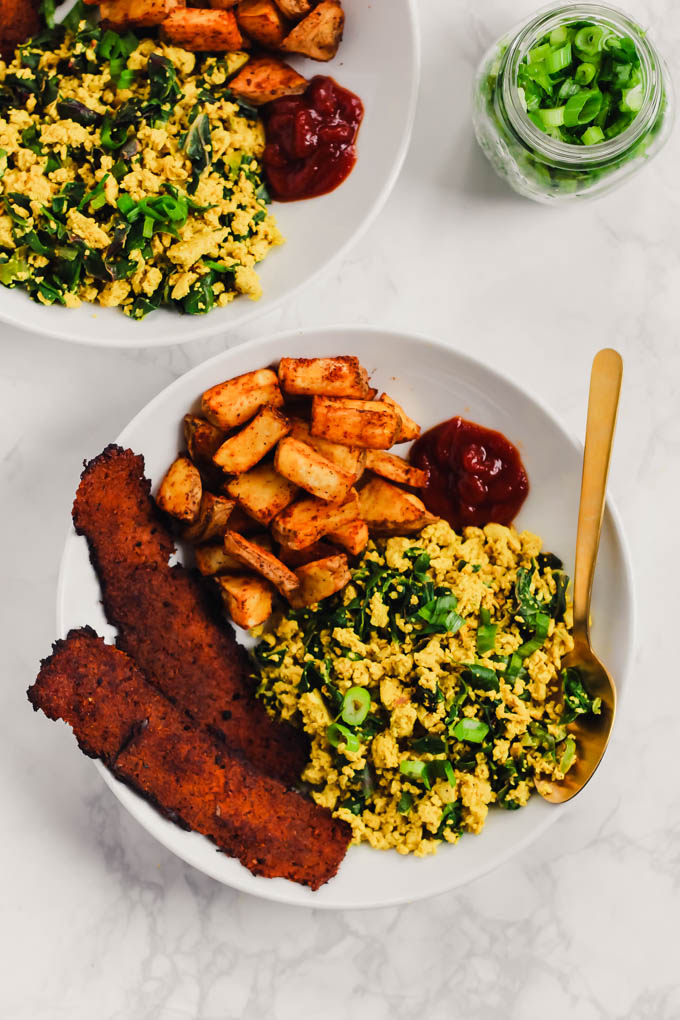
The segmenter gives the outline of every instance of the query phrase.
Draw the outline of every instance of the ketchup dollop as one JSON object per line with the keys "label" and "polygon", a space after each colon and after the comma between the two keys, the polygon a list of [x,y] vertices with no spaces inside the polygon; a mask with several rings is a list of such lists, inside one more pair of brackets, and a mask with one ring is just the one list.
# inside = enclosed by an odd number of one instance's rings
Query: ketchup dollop
{"label": "ketchup dollop", "polygon": [[314,76],[303,95],[280,98],[268,104],[264,114],[266,141],[263,164],[272,197],[279,201],[288,201],[319,196],[334,190],[349,175],[356,161],[355,141],[363,115],[363,104],[357,96],[341,87],[329,76]]}
{"label": "ketchup dollop", "polygon": [[456,416],[429,430],[415,442],[410,452],[410,460],[416,467],[429,470],[429,481],[419,494],[431,512],[448,520],[455,530],[468,526],[482,526],[489,523],[510,524],[521,508],[529,489],[528,478],[517,448],[502,434]]}

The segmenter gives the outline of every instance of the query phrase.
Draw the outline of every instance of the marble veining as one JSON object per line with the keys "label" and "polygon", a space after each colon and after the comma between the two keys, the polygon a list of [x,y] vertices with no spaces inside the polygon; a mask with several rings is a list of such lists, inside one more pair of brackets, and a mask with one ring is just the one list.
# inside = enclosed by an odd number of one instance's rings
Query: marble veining
{"label": "marble veining", "polygon": [[[680,541],[676,520],[680,486],[680,348],[678,344],[680,187],[678,131],[657,161],[625,188],[595,203],[551,211],[516,198],[497,180],[476,148],[471,132],[469,95],[473,70],[485,46],[536,5],[532,0],[420,0],[424,73],[415,132],[402,175],[383,213],[357,247],[288,305],[233,335],[168,349],[116,352],[75,347],[0,327],[0,514],[2,541],[1,829],[0,1017],[15,1020],[342,1020],[539,1020],[675,1020],[679,1017],[680,799],[677,790],[677,575]],[[225,889],[175,859],[125,814],[87,760],[76,753],[67,730],[34,717],[23,694],[54,639],[55,578],[81,460],[96,453],[161,387],[222,348],[278,329],[343,322],[399,327],[443,338],[474,352],[545,398],[571,429],[582,434],[590,358],[601,345],[615,344],[625,357],[626,375],[611,483],[635,559],[639,633],[636,662],[610,751],[596,780],[543,838],[505,866],[457,892],[411,906],[366,912],[326,913],[271,904]],[[627,9],[651,26],[679,82],[680,12],[673,0],[627,0]]]}

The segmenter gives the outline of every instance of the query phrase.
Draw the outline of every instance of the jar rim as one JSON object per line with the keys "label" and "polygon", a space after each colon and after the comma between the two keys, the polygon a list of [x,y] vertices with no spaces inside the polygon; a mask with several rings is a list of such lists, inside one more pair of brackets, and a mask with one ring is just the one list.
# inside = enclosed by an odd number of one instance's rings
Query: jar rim
{"label": "jar rim", "polygon": [[[629,15],[617,8],[597,3],[562,4],[557,6],[553,4],[539,12],[523,25],[513,38],[504,55],[499,74],[502,80],[502,97],[509,123],[519,140],[538,152],[556,166],[583,169],[615,160],[644,137],[656,121],[660,111],[663,96],[662,59],[644,31]],[[554,138],[537,127],[528,116],[520,95],[517,80],[519,63],[538,39],[565,22],[589,20],[610,28],[618,34],[632,35],[640,58],[644,82],[644,94],[640,110],[626,129],[615,137],[589,146],[581,146]]]}

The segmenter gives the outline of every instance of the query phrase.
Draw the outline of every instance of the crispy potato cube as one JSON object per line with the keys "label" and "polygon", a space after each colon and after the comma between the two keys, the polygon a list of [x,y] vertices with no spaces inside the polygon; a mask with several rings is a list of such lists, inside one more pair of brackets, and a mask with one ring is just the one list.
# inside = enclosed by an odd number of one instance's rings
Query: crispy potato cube
{"label": "crispy potato cube", "polygon": [[241,0],[236,10],[236,16],[240,28],[249,38],[267,48],[277,49],[287,34],[288,25],[279,8],[273,0]]}
{"label": "crispy potato cube", "polygon": [[237,500],[243,509],[260,524],[269,525],[277,515],[292,503],[298,491],[298,487],[280,475],[271,464],[262,464],[231,480],[226,487],[228,494]]}
{"label": "crispy potato cube", "polygon": [[216,385],[203,393],[201,400],[203,414],[216,427],[225,431],[245,423],[257,413],[262,406],[282,407],[283,399],[276,374],[268,368],[244,374]]}
{"label": "crispy potato cube", "polygon": [[342,553],[324,559],[311,562],[297,569],[296,574],[299,581],[299,588],[290,594],[290,603],[297,608],[313,605],[345,588],[351,579],[346,556]]}
{"label": "crispy potato cube", "polygon": [[184,7],[184,0],[103,0],[100,4],[100,14],[102,19],[108,26],[127,27],[148,27],[161,24],[175,10],[180,7]]}
{"label": "crispy potato cube", "polygon": [[227,525],[227,530],[233,531],[250,536],[256,534],[262,525],[252,517],[237,503],[230,515]]}
{"label": "crispy potato cube", "polygon": [[299,587],[299,582],[295,574],[280,560],[271,553],[235,532],[226,532],[224,543],[225,551],[238,560],[241,564],[263,576],[273,584],[281,594],[287,597]]}
{"label": "crispy potato cube", "polygon": [[[237,6],[240,0],[208,0],[207,6],[213,9],[220,10],[227,10]],[[196,6],[202,6],[202,4],[196,4]]]}
{"label": "crispy potato cube", "polygon": [[334,0],[323,0],[306,17],[295,26],[281,44],[281,49],[288,52],[298,53],[320,61],[329,61],[336,55],[343,33],[345,16],[342,6]]}
{"label": "crispy potato cube", "polygon": [[326,536],[329,540],[345,549],[352,555],[357,556],[361,554],[367,546],[369,539],[369,531],[368,526],[364,520],[354,520],[331,532]]}
{"label": "crispy potato cube", "polygon": [[237,625],[245,629],[250,629],[263,623],[269,618],[272,612],[272,587],[265,579],[255,576],[221,575],[215,579],[218,585],[228,614]]}
{"label": "crispy potato cube", "polygon": [[224,440],[224,433],[205,419],[192,414],[185,414],[183,420],[183,428],[185,440],[190,458],[199,466],[204,465],[211,465],[213,455]]}
{"label": "crispy potato cube", "polygon": [[421,500],[409,493],[405,492],[381,478],[375,477],[364,486],[359,494],[361,516],[366,522],[371,533],[386,535],[404,535],[419,531],[426,525],[437,519],[428,512]]}
{"label": "crispy potato cube", "polygon": [[396,439],[396,443],[400,443],[418,438],[421,432],[420,426],[404,412],[403,408],[395,401],[384,392],[379,398],[379,402],[386,404],[396,412],[400,420],[400,425],[398,434]]}
{"label": "crispy potato cube", "polygon": [[[202,545],[194,547],[194,554],[196,565],[201,574],[208,576],[226,572],[240,572],[243,568],[242,562],[225,551],[224,542]],[[252,536],[251,541],[266,550],[271,550],[271,537],[266,533]]]}
{"label": "crispy potato cube", "polygon": [[252,60],[228,83],[232,93],[254,106],[259,106],[285,96],[301,94],[306,90],[308,81],[291,67],[278,58],[263,56]]}
{"label": "crispy potato cube", "polygon": [[326,534],[359,517],[359,500],[356,491],[352,490],[346,500],[340,504],[331,504],[313,497],[306,497],[289,506],[275,518],[272,528],[272,532],[275,539],[290,549],[295,550],[303,549],[317,541]]}
{"label": "crispy potato cube", "polygon": [[399,419],[395,411],[387,405],[380,402],[318,396],[314,396],[312,406],[311,433],[315,436],[345,445],[376,449],[388,449],[394,444],[399,426]]}
{"label": "crispy potato cube", "polygon": [[227,528],[227,523],[234,507],[234,500],[205,491],[204,490],[197,518],[183,531],[183,538],[192,543],[198,543],[207,542],[223,536]]}
{"label": "crispy potato cube", "polygon": [[285,477],[314,496],[332,503],[342,502],[347,496],[355,478],[338,468],[307,444],[289,436],[280,442],[276,451],[274,463],[276,470]]}
{"label": "crispy potato cube", "polygon": [[237,50],[245,48],[245,41],[240,31],[234,12],[229,10],[177,8],[162,22],[162,35],[166,41],[193,52],[209,51],[220,52]]}
{"label": "crispy potato cube", "polygon": [[292,428],[291,435],[314,449],[326,459],[346,473],[352,476],[355,483],[360,478],[364,470],[366,458],[366,450],[355,446],[347,446],[331,442],[311,434],[310,424],[298,418],[291,419]]}
{"label": "crispy potato cube", "polygon": [[201,504],[202,494],[202,483],[199,471],[189,458],[180,455],[171,465],[161,483],[156,501],[159,507],[172,516],[182,521],[191,522],[197,518]]}
{"label": "crispy potato cube", "polygon": [[279,546],[279,557],[288,566],[294,569],[313,561],[326,558],[330,556],[336,555],[342,551],[328,542],[320,541],[312,544],[300,550],[294,550],[284,546]]}
{"label": "crispy potato cube", "polygon": [[428,472],[414,467],[402,458],[384,451],[371,450],[367,451],[366,467],[377,475],[400,484],[416,487],[426,486],[428,479]]}
{"label": "crispy potato cube", "polygon": [[285,393],[299,395],[319,395],[365,399],[370,391],[367,372],[361,365],[358,358],[349,356],[321,358],[282,358],[279,363],[278,374],[281,387]]}
{"label": "crispy potato cube", "polygon": [[218,448],[212,461],[224,471],[233,474],[241,474],[253,467],[284,437],[290,432],[291,426],[287,419],[275,408],[268,405],[261,409],[253,420],[237,434],[230,437]]}
{"label": "crispy potato cube", "polygon": [[298,21],[309,13],[313,8],[315,0],[276,0],[277,5],[285,16],[293,21]]}

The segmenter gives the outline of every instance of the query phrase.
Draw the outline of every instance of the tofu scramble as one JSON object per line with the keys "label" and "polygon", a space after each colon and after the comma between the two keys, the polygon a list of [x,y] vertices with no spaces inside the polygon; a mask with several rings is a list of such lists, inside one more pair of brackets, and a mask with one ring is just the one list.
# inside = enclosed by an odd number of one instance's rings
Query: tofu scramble
{"label": "tofu scramble", "polygon": [[301,777],[315,801],[352,825],[353,842],[425,857],[444,841],[455,844],[463,832],[480,833],[492,803],[512,811],[527,804],[537,775],[560,779],[576,759],[577,748],[566,724],[585,712],[599,712],[599,702],[588,697],[577,671],[561,669],[561,659],[573,648],[571,610],[566,597],[568,580],[557,557],[542,553],[540,537],[493,523],[457,534],[441,519],[416,536],[373,539],[344,591],[309,609],[287,612],[253,650],[260,677],[259,693],[271,714],[305,728],[311,739],[310,759]]}
{"label": "tofu scramble", "polygon": [[230,303],[239,293],[258,299],[261,289],[255,267],[282,238],[266,206],[270,199],[261,177],[260,158],[264,149],[264,130],[257,111],[231,96],[228,79],[249,60],[245,52],[203,56],[151,40],[104,30],[86,20],[67,20],[21,46],[11,64],[0,63],[0,282],[9,287],[23,287],[35,301],[75,308],[87,301],[118,308],[136,320],[163,305],[193,315]]}

